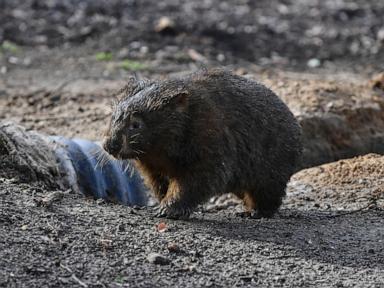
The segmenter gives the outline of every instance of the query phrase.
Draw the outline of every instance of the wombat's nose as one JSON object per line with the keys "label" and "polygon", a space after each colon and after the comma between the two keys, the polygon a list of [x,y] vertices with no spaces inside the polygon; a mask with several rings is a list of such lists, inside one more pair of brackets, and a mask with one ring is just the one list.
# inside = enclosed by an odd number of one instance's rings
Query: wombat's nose
{"label": "wombat's nose", "polygon": [[104,150],[108,152],[110,154],[116,156],[121,149],[121,144],[120,146],[119,141],[114,141],[110,138],[105,141],[104,140],[103,146]]}

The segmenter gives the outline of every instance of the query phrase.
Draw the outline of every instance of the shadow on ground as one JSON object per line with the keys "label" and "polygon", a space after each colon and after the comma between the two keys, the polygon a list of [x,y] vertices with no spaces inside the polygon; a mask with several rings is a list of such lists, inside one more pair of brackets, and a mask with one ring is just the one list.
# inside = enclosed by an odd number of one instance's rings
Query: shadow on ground
{"label": "shadow on ground", "polygon": [[[214,216],[201,219],[193,219],[191,224],[198,229],[204,229],[210,234],[228,239],[243,242],[245,246],[251,241],[271,243],[284,246],[291,246],[295,251],[295,256],[311,260],[332,264],[358,268],[363,266],[373,268],[384,269],[384,211],[368,211],[356,212],[352,211],[334,212],[283,210],[272,219],[255,220],[251,219],[239,219],[234,216],[222,219]],[[294,256],[288,254],[275,258],[279,259]]]}

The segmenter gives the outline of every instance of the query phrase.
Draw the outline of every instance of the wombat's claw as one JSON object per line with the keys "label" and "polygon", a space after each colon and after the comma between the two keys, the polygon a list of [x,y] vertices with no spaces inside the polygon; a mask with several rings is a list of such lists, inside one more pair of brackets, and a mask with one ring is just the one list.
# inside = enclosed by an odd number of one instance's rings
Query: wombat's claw
{"label": "wombat's claw", "polygon": [[251,218],[251,212],[249,211],[243,211],[239,212],[235,212],[235,214],[237,217],[244,218]]}
{"label": "wombat's claw", "polygon": [[243,218],[247,218],[256,219],[266,218],[266,216],[261,213],[257,210],[251,210],[253,211],[248,211],[236,212],[236,216]]}
{"label": "wombat's claw", "polygon": [[161,205],[157,207],[156,210],[155,217],[162,218],[163,218],[167,216],[166,207],[167,206],[161,206]]}
{"label": "wombat's claw", "polygon": [[172,219],[188,219],[191,213],[190,209],[176,207],[168,205],[160,205],[158,208],[156,213],[155,216],[160,218],[164,218],[164,217]]}

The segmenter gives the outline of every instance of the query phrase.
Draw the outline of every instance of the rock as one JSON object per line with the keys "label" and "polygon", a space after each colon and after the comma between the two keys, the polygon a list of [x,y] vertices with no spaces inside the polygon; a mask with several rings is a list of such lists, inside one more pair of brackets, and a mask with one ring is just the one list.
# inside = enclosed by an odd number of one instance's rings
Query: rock
{"label": "rock", "polygon": [[157,22],[154,28],[155,31],[159,33],[166,34],[175,34],[175,24],[173,20],[168,17],[164,17],[161,17]]}
{"label": "rock", "polygon": [[148,261],[153,264],[162,265],[166,265],[170,263],[170,260],[164,256],[158,253],[150,253],[147,258]]}
{"label": "rock", "polygon": [[12,64],[19,64],[20,60],[19,62],[19,58],[12,56],[8,58],[8,62]]}
{"label": "rock", "polygon": [[309,60],[308,59],[307,66],[311,68],[316,68],[320,66],[321,64],[320,60],[315,58],[313,58]]}
{"label": "rock", "polygon": [[221,53],[219,53],[216,58],[217,60],[217,61],[221,62],[225,61],[225,55]]}
{"label": "rock", "polygon": [[181,252],[181,250],[179,246],[175,243],[169,243],[167,246],[168,251],[172,253],[177,253]]}
{"label": "rock", "polygon": [[189,57],[193,60],[197,62],[206,63],[207,63],[207,59],[201,54],[195,50],[193,49],[189,49],[188,52]]}
{"label": "rock", "polygon": [[59,170],[56,157],[50,146],[46,136],[33,131],[28,131],[24,128],[11,122],[0,122],[0,174],[2,173],[7,174],[7,171],[17,171],[17,177],[22,180],[27,182],[32,181],[42,181],[50,187],[63,190],[67,187]]}
{"label": "rock", "polygon": [[168,227],[166,223],[165,222],[161,222],[156,226],[156,230],[161,233],[162,233],[168,230]]}
{"label": "rock", "polygon": [[370,82],[370,86],[371,84],[372,88],[375,88],[380,89],[384,91],[384,72],[373,76]]}

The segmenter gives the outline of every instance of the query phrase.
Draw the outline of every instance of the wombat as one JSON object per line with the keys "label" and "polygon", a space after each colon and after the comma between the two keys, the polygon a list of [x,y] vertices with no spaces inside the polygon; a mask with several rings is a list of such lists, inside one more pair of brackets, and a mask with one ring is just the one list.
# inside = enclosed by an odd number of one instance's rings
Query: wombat
{"label": "wombat", "polygon": [[297,121],[289,109],[271,90],[260,84],[222,69],[201,70],[182,78],[157,81],[131,79],[126,87],[120,91],[120,98],[114,107],[110,124],[102,147],[117,159],[133,159],[134,164],[141,173],[146,183],[160,202],[158,216],[165,216],[171,218],[187,218],[197,205],[207,200],[212,196],[225,193],[233,193],[243,199],[246,214],[256,218],[272,216],[278,209],[285,194],[286,185],[298,164],[302,149],[301,138],[301,129]]}

